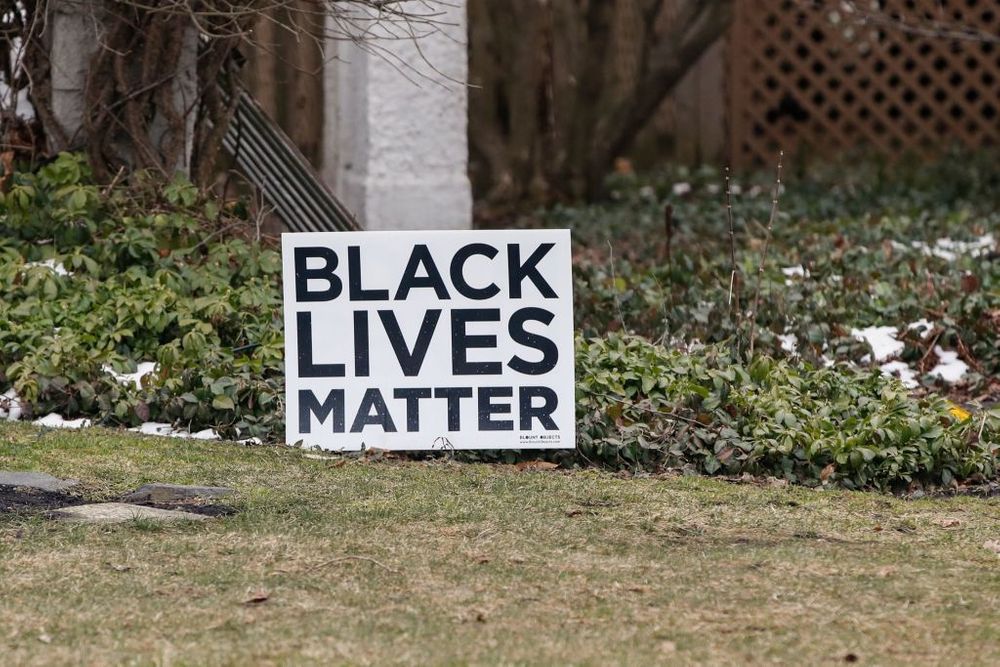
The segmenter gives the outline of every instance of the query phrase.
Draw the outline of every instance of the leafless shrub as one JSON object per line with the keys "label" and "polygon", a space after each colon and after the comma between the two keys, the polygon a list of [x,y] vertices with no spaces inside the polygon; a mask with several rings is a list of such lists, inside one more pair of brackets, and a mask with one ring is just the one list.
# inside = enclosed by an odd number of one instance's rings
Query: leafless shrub
{"label": "leafless shrub", "polygon": [[[255,40],[255,30],[262,22],[323,46],[328,40],[349,40],[392,61],[395,57],[386,42],[417,39],[442,28],[443,12],[450,3],[433,0],[0,0],[0,65],[12,91],[27,89],[51,150],[85,149],[98,179],[109,180],[122,166],[171,173],[178,164],[188,166],[195,182],[207,183],[214,177],[224,131],[234,112],[235,96],[229,94],[247,49],[264,48]],[[52,14],[57,7],[63,11],[85,12],[97,46],[89,56],[85,85],[85,113],[82,130],[69,137],[56,120],[50,93],[51,68],[50,49]],[[184,58],[196,49],[197,98],[185,105],[175,91],[182,72],[191,70]],[[193,152],[185,155],[193,118]],[[395,61],[401,69],[408,64]]]}

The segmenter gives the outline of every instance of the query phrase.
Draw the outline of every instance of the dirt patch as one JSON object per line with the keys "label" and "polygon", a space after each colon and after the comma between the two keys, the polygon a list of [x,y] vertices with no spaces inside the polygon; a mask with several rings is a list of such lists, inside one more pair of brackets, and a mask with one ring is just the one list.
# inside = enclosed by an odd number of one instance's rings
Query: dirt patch
{"label": "dirt patch", "polygon": [[953,488],[934,490],[926,495],[933,497],[945,497],[968,496],[983,498],[995,498],[1000,497],[1000,482],[989,482],[980,484],[969,485]]}
{"label": "dirt patch", "polygon": [[31,488],[0,485],[0,514],[13,513],[23,514],[41,512],[84,504],[88,501],[78,496],[62,492],[45,491]]}
{"label": "dirt patch", "polygon": [[[24,515],[42,513],[63,508],[87,504],[94,501],[70,493],[46,491],[24,487],[0,485],[0,514],[19,514]],[[182,503],[132,503],[139,505],[169,510],[184,511],[207,516],[228,516],[238,513],[237,509],[229,505],[204,502],[184,502]]]}

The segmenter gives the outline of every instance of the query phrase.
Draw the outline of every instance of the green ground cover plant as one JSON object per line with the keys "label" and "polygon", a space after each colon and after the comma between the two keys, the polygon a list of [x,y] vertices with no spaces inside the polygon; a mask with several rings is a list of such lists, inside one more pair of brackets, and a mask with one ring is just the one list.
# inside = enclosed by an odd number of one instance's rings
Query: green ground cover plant
{"label": "green ground cover plant", "polygon": [[[757,347],[775,356],[789,356],[778,335],[794,334],[798,342],[795,354],[818,366],[824,358],[858,362],[869,349],[851,335],[852,327],[896,325],[906,346],[899,358],[916,365],[923,385],[941,389],[943,384],[924,374],[935,364],[934,345],[959,352],[972,369],[966,380],[970,392],[977,396],[991,388],[991,382],[1000,372],[1000,173],[991,154],[922,167],[883,169],[853,165],[829,172],[794,176],[782,196],[763,275]],[[740,194],[733,197],[736,260],[743,282],[741,310],[729,299],[731,252],[722,176],[711,170],[677,170],[654,178],[618,177],[612,204],[552,211],[543,223],[570,227],[583,257],[575,264],[577,323],[587,337],[622,328],[654,340],[710,343],[745,338],[747,326],[740,328],[740,317],[750,307],[771,205],[771,187],[766,174],[743,180]],[[931,331],[906,328],[921,319],[932,323]],[[672,207],[671,234],[665,230],[664,206]],[[683,196],[673,193],[683,183]]]}
{"label": "green ground cover plant", "polygon": [[[795,178],[782,195],[769,255],[761,262],[762,240],[771,205],[767,181],[747,182],[733,199],[735,243],[731,245],[719,173],[674,171],[651,179],[618,178],[611,204],[556,210],[532,217],[526,224],[572,227],[575,239],[579,451],[567,462],[637,468],[676,466],[698,472],[772,474],[800,483],[899,489],[915,482],[947,485],[979,482],[997,477],[1000,413],[989,405],[996,397],[1000,360],[1000,262],[981,241],[998,228],[997,176],[989,161],[966,158],[908,173],[851,170],[851,180],[838,173]],[[93,183],[81,158],[65,155],[34,173],[16,173],[0,205],[0,390],[13,389],[26,416],[88,416],[105,425],[134,427],[146,421],[172,422],[193,431],[211,427],[224,437],[280,441],[284,429],[280,256],[274,243],[259,243],[248,215],[240,206],[221,206],[180,179],[166,184],[140,177],[114,188]],[[851,329],[872,325],[895,325],[904,344],[899,358],[917,369],[920,386],[913,390],[880,373],[868,347]],[[956,351],[971,369],[957,386],[931,375],[939,350]],[[747,306],[758,269],[762,269],[755,357],[748,358]],[[743,287],[730,300],[730,256],[734,248]],[[114,377],[155,361],[155,370],[134,383]],[[972,403],[972,417],[957,414],[941,394]],[[672,207],[669,232],[664,223],[664,206]],[[907,325],[923,319],[929,327],[910,330]]]}
{"label": "green ground cover plant", "polygon": [[938,395],[913,396],[902,384],[870,369],[818,368],[761,355],[746,365],[717,345],[688,352],[669,350],[640,337],[612,335],[605,338],[578,341],[578,420],[580,457],[616,466],[651,469],[666,465],[706,474],[769,474],[807,485],[836,484],[851,488],[905,489],[911,483],[949,486],[955,479],[982,482],[997,476],[1000,411],[985,412],[978,418],[957,419],[948,400]]}

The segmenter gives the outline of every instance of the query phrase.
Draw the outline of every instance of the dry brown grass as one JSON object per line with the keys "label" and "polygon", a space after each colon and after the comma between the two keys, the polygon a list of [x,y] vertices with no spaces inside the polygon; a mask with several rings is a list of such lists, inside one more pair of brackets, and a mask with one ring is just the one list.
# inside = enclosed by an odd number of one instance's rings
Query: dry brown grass
{"label": "dry brown grass", "polygon": [[85,480],[91,496],[111,499],[148,480],[235,486],[240,514],[199,525],[90,527],[55,524],[36,518],[0,516],[0,647],[4,664],[459,664],[839,662],[854,656],[866,663],[1000,663],[1000,557],[982,545],[1000,537],[1000,501],[968,499],[905,501],[879,495],[731,484],[702,478],[622,479],[601,472],[522,472],[506,467],[435,463],[350,462],[342,465],[307,459],[299,451],[133,437],[107,431],[44,433],[24,425],[0,427],[0,468],[40,469]]}

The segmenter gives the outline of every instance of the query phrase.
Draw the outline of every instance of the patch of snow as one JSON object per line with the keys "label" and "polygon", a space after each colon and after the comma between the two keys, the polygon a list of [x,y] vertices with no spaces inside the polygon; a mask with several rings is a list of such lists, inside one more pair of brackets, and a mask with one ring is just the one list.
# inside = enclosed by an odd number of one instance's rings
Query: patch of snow
{"label": "patch of snow", "polygon": [[238,444],[249,445],[260,445],[264,443],[260,438],[256,437],[247,438],[238,440],[237,441]]}
{"label": "patch of snow", "polygon": [[907,330],[918,330],[918,332],[922,338],[926,338],[934,327],[934,324],[925,318],[920,319],[907,325]]}
{"label": "patch of snow", "polygon": [[680,182],[673,185],[672,191],[675,196],[683,196],[688,194],[693,190],[690,184],[686,182]]}
{"label": "patch of snow", "polygon": [[22,416],[22,408],[19,397],[14,388],[12,387],[4,393],[0,395],[0,418],[4,418],[8,421],[17,421]]}
{"label": "patch of snow", "polygon": [[822,364],[824,368],[828,368],[833,366],[835,364],[835,360],[828,357],[827,355],[823,354],[820,358]]}
{"label": "patch of snow", "polygon": [[174,428],[170,423],[148,422],[144,422],[140,427],[129,429],[130,431],[137,432],[148,435],[155,435],[169,437],[176,433]]}
{"label": "patch of snow", "polygon": [[91,420],[86,418],[80,418],[71,420],[67,420],[57,413],[51,413],[43,417],[35,420],[34,419],[33,424],[52,428],[63,428],[76,429],[90,427],[92,424]]}
{"label": "patch of snow", "polygon": [[997,241],[993,234],[990,233],[971,241],[957,241],[947,237],[937,239],[932,246],[922,241],[912,241],[911,246],[921,251],[925,255],[938,257],[947,261],[953,261],[962,255],[968,255],[976,257],[986,253],[996,245]]}
{"label": "patch of snow", "polygon": [[916,372],[908,366],[905,362],[899,361],[886,362],[880,366],[881,371],[887,375],[893,375],[899,378],[907,388],[915,388],[920,385],[916,378]]}
{"label": "patch of snow", "polygon": [[808,277],[809,273],[801,264],[795,266],[789,267],[785,267],[781,269],[782,273],[786,276],[793,277],[791,276]]}
{"label": "patch of snow", "polygon": [[703,349],[705,346],[697,337],[689,340],[675,337],[671,337],[666,346],[672,349],[675,349],[680,352],[691,353],[695,351]]}
{"label": "patch of snow", "polygon": [[[27,89],[21,89],[14,93],[7,83],[0,79],[0,99],[5,109],[9,109],[13,108],[14,115],[27,120],[31,120],[35,118],[35,111],[33,106],[30,101]],[[12,48],[12,57],[14,51]]]}
{"label": "patch of snow", "polygon": [[891,358],[904,350],[904,343],[896,339],[897,329],[892,326],[871,326],[864,329],[852,329],[851,334],[855,339],[867,342],[871,346],[875,361],[881,361]]}
{"label": "patch of snow", "polygon": [[36,262],[27,262],[24,264],[24,268],[44,267],[49,269],[60,276],[68,276],[73,274],[68,271],[62,263],[52,259]]}
{"label": "patch of snow", "polygon": [[781,269],[782,273],[786,276],[785,285],[792,285],[794,277],[808,278],[810,275],[809,271],[800,265],[789,267],[785,267]]}
{"label": "patch of snow", "polygon": [[[730,187],[730,191],[732,195],[737,196],[742,193],[742,187],[735,183],[731,183]],[[754,194],[750,196],[755,196]]]}
{"label": "patch of snow", "polygon": [[206,440],[217,440],[222,438],[212,429],[207,429],[194,433],[192,433],[184,429],[174,428],[170,423],[154,422],[145,422],[140,427],[128,429],[130,431],[148,435],[153,435],[165,437]]}
{"label": "patch of snow", "polygon": [[787,333],[783,334],[779,334],[777,337],[781,342],[781,347],[784,351],[793,356],[798,356],[797,348],[798,340],[796,334],[792,333]]}
{"label": "patch of snow", "polygon": [[140,362],[137,366],[137,371],[134,373],[118,373],[108,364],[102,365],[102,370],[106,373],[110,374],[119,384],[126,385],[132,384],[137,388],[141,388],[141,381],[143,377],[156,371],[156,363],[152,362]]}
{"label": "patch of snow", "polygon": [[939,359],[938,363],[928,374],[935,375],[941,378],[948,383],[956,383],[962,378],[969,368],[965,362],[959,359],[957,352],[944,350],[939,346],[935,346],[934,350]]}

